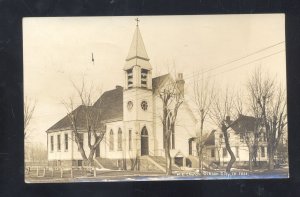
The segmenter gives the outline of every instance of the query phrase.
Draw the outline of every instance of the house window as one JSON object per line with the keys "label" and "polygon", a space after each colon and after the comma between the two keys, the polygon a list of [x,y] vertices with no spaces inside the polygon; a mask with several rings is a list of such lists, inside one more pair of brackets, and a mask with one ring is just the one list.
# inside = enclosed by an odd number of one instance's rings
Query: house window
{"label": "house window", "polygon": [[244,135],[242,134],[240,134],[240,142],[244,142]]}
{"label": "house window", "polygon": [[[84,134],[83,133],[79,133],[78,135],[79,141],[80,146],[83,148],[84,144]],[[79,147],[78,148],[79,150]]]}
{"label": "house window", "polygon": [[236,147],[236,157],[239,158],[239,147]]}
{"label": "house window", "polygon": [[265,133],[261,133],[261,137],[263,142],[266,142],[266,134]]}
{"label": "house window", "polygon": [[118,134],[118,150],[121,151],[122,149],[122,131],[119,127]]}
{"label": "house window", "polygon": [[134,70],[131,69],[127,70],[127,74],[128,86],[129,89],[133,87],[133,71]]}
{"label": "house window", "polygon": [[67,152],[68,148],[68,134],[66,134],[64,135],[65,139],[65,149]]}
{"label": "house window", "polygon": [[261,150],[261,156],[264,157],[265,157],[265,149],[262,145]]}
{"label": "house window", "polygon": [[211,149],[211,157],[214,158],[215,156],[215,149]]}
{"label": "house window", "polygon": [[219,137],[219,141],[222,142],[223,138],[223,134],[220,134]]}
{"label": "house window", "polygon": [[61,149],[61,144],[60,135],[57,135],[57,150],[60,151]]}
{"label": "house window", "polygon": [[129,139],[128,137],[129,141],[128,143],[129,143],[128,147],[129,145],[129,150],[133,149],[132,148],[132,130],[129,130]]}
{"label": "house window", "polygon": [[223,157],[226,157],[227,155],[227,149],[225,148],[223,148]]}
{"label": "house window", "polygon": [[148,71],[145,69],[141,69],[141,87],[142,87],[146,88],[147,86],[147,77]]}
{"label": "house window", "polygon": [[110,130],[109,141],[109,150],[112,151],[114,150],[114,137],[113,130]]}
{"label": "house window", "polygon": [[51,151],[54,151],[54,140],[53,136],[50,137]]}

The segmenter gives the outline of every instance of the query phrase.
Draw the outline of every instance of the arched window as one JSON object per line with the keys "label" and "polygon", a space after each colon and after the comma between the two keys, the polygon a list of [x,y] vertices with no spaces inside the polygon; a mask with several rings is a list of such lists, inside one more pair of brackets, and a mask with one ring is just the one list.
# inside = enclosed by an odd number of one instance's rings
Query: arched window
{"label": "arched window", "polygon": [[146,126],[144,126],[142,130],[141,135],[144,137],[148,137],[148,132]]}
{"label": "arched window", "polygon": [[109,150],[112,151],[114,150],[114,137],[113,130],[110,130],[109,143]]}
{"label": "arched window", "polygon": [[146,126],[144,126],[141,132],[141,155],[147,155],[149,154],[148,139],[148,132]]}
{"label": "arched window", "polygon": [[118,134],[118,149],[119,151],[122,150],[122,131],[119,127]]}

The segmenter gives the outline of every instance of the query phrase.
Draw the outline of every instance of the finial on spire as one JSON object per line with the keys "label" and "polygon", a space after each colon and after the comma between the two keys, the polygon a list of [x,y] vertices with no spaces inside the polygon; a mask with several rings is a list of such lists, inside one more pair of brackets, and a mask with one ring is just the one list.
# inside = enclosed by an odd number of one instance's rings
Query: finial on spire
{"label": "finial on spire", "polygon": [[92,53],[92,60],[94,66],[94,60],[93,51]]}
{"label": "finial on spire", "polygon": [[137,27],[140,20],[137,18],[134,20],[138,23],[136,25]]}

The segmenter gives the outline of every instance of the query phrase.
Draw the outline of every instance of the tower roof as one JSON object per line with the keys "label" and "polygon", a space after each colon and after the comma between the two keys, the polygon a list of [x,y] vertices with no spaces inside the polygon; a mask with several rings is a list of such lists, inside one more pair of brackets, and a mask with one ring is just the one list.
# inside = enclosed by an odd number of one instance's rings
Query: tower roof
{"label": "tower roof", "polygon": [[126,59],[126,61],[127,61],[134,58],[139,58],[147,60],[149,60],[149,58],[146,51],[144,44],[139,28],[139,26],[137,25],[134,33],[133,40],[132,40],[128,55]]}
{"label": "tower roof", "polygon": [[140,31],[139,26],[137,25],[134,33],[130,48],[129,49],[128,55],[126,59],[126,63],[124,68],[125,70],[130,68],[135,65],[138,65],[147,69],[152,69],[150,64],[149,61],[150,60],[146,51],[145,47]]}

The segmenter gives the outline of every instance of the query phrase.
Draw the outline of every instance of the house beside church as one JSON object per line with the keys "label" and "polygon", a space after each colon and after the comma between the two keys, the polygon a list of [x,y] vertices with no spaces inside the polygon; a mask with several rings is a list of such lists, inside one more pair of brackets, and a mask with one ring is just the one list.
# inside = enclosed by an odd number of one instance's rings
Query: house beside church
{"label": "house beside church", "polygon": [[[152,67],[144,45],[139,27],[137,24],[133,37],[127,58],[123,67],[119,68],[123,70],[125,82],[122,86],[117,85],[115,89],[104,92],[100,98],[96,101],[92,107],[101,109],[101,123],[103,123],[105,130],[105,136],[97,148],[95,155],[95,163],[102,167],[114,169],[128,169],[132,168],[134,163],[138,161],[140,170],[164,170],[165,155],[163,141],[163,130],[161,121],[162,109],[162,102],[159,97],[158,92],[170,83],[176,83],[178,88],[183,92],[185,83],[182,72],[175,77],[168,74],[152,78]],[[195,156],[195,144],[191,141],[196,135],[196,119],[187,102],[185,100],[179,109],[177,118],[175,132],[171,137],[171,155],[175,170],[181,166],[197,166],[197,160]],[[47,130],[47,137],[48,157],[49,165],[79,166],[82,165],[82,158],[75,141],[70,119],[66,116],[59,121]],[[80,142],[83,146],[88,156],[89,151],[87,133],[85,130],[85,119],[83,113],[83,106],[80,106],[74,110],[78,117],[78,121],[77,126],[80,132]]]}
{"label": "house beside church", "polygon": [[[236,163],[235,161],[234,166],[239,167],[248,166],[249,158],[249,150],[246,142],[253,144],[254,136],[254,130],[257,129],[258,131],[256,135],[259,135],[256,137],[258,141],[257,146],[257,150],[256,163],[259,165],[266,165],[268,160],[267,153],[267,142],[265,129],[261,126],[258,126],[258,129],[254,127],[257,125],[257,119],[250,116],[240,115],[234,122],[228,130],[229,143],[234,154],[236,158]],[[209,135],[205,143],[205,151],[204,153],[205,157],[205,161],[209,164],[214,164],[224,166],[230,161],[230,156],[227,150],[225,145],[224,134],[219,130],[213,130]]]}

